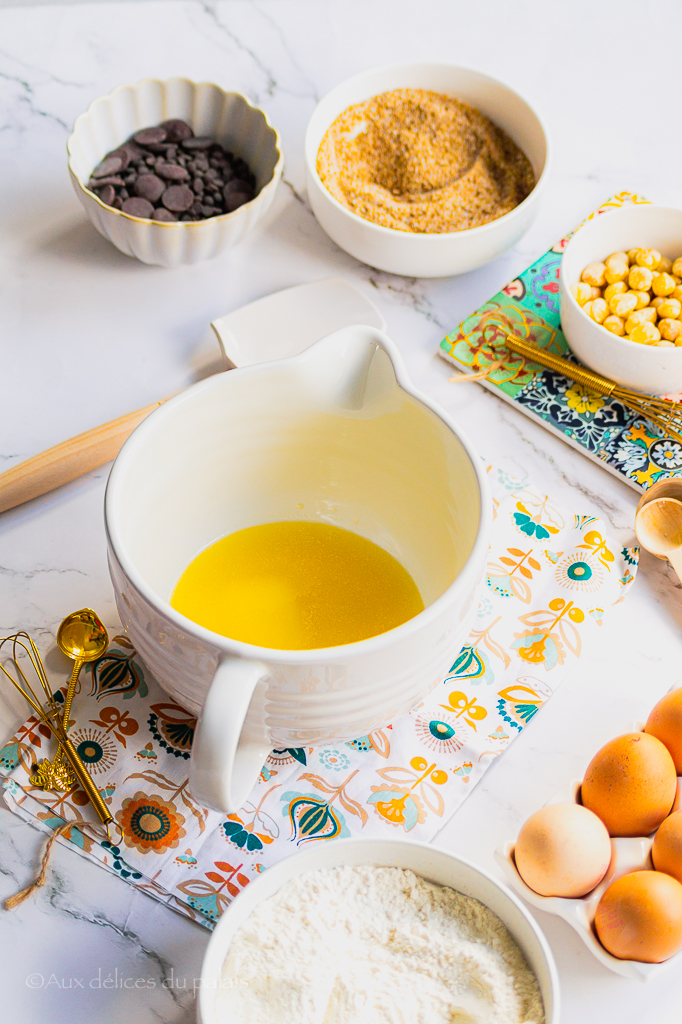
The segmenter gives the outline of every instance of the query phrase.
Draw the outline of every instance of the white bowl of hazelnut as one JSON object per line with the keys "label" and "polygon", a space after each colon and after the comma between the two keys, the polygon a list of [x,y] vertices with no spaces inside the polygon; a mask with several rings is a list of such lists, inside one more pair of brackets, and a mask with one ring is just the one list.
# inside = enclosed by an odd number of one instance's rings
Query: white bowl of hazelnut
{"label": "white bowl of hazelnut", "polygon": [[682,393],[682,210],[643,203],[614,208],[588,221],[578,229],[566,247],[561,266],[560,281],[562,329],[572,350],[584,365],[619,384],[644,393],[659,395]]}
{"label": "white bowl of hazelnut", "polygon": [[530,105],[506,85],[477,71],[445,64],[394,64],[364,72],[338,85],[320,101],[309,122],[304,143],[308,199],[321,226],[334,242],[359,261],[392,273],[417,277],[439,277],[466,273],[494,260],[519,240],[535,217],[547,177],[550,145],[541,121]]}

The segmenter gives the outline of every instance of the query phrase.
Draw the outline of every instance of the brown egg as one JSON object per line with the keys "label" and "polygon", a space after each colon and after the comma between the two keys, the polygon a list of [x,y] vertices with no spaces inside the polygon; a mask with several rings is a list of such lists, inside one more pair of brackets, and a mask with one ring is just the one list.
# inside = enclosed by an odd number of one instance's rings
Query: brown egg
{"label": "brown egg", "polygon": [[668,875],[657,871],[637,871],[625,875],[613,882],[603,893],[596,910],[595,927],[599,939],[608,952],[619,959],[636,960],[649,963],[657,963],[666,960],[682,948],[682,885]]}
{"label": "brown egg", "polygon": [[672,756],[677,774],[682,776],[682,687],[668,693],[655,705],[650,714],[645,727],[645,732],[655,737],[664,744]]}
{"label": "brown egg", "polygon": [[674,764],[666,747],[655,737],[642,733],[632,733],[615,738],[599,750],[588,766],[581,788],[581,800],[583,805],[594,812],[605,824],[611,836],[644,836],[653,832],[670,812],[676,793],[677,780]]}
{"label": "brown egg", "polygon": [[655,835],[651,853],[654,868],[658,871],[667,873],[682,884],[682,811],[676,811],[664,820]]}
{"label": "brown egg", "polygon": [[574,803],[548,805],[532,815],[522,827],[514,851],[515,862],[520,875],[529,887],[541,895],[574,898],[581,897],[593,889],[604,877],[611,859],[611,842],[604,824],[587,808]]}

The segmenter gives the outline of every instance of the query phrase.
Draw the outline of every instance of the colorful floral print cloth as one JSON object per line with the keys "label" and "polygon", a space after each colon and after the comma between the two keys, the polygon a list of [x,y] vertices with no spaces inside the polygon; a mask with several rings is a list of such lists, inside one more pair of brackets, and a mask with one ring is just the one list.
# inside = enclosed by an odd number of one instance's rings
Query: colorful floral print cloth
{"label": "colorful floral print cloth", "polygon": [[[614,398],[605,398],[558,374],[518,358],[500,365],[479,382],[639,491],[643,491],[659,480],[682,475],[682,444],[663,435],[662,431]],[[504,331],[511,322],[520,336],[557,355],[573,358],[560,324],[559,277],[562,255],[571,235],[567,235],[441,341],[439,353],[465,373],[477,371],[499,362],[499,346],[505,339]],[[628,192],[620,192],[587,217],[585,223],[622,205],[648,203],[644,198]]]}
{"label": "colorful floral print cloth", "polygon": [[[522,479],[515,479],[498,466],[489,468],[495,514],[489,558],[470,635],[446,678],[409,714],[370,735],[331,747],[273,750],[263,767],[259,782],[238,814],[224,815],[199,806],[187,788],[194,719],[167,696],[137,658],[125,636],[116,637],[107,653],[82,675],[81,689],[73,705],[70,736],[112,810],[120,836],[116,845],[98,842],[75,825],[62,840],[145,892],[208,928],[256,874],[305,845],[344,836],[405,837],[429,842],[467,796],[491,763],[531,721],[578,659],[590,637],[598,634],[606,611],[625,597],[636,574],[637,551],[617,545],[600,519],[568,513]],[[81,788],[57,795],[30,786],[31,764],[55,752],[46,728],[32,716],[0,751],[7,805],[28,822],[47,830],[67,821],[95,820]]]}

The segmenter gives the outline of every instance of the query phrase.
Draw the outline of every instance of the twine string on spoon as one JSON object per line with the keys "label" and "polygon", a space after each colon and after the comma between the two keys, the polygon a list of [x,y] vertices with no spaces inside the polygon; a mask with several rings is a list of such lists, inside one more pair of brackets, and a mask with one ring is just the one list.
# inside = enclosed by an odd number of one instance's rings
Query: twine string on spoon
{"label": "twine string on spoon", "polygon": [[41,887],[46,883],[47,870],[51,855],[53,846],[56,840],[74,828],[82,832],[88,830],[96,841],[100,841],[105,838],[111,840],[108,829],[90,822],[75,820],[77,821],[65,821],[54,829],[48,840],[42,855],[39,873],[28,885],[14,894],[7,897],[4,902],[5,909],[10,910],[14,909],[35,893]]}

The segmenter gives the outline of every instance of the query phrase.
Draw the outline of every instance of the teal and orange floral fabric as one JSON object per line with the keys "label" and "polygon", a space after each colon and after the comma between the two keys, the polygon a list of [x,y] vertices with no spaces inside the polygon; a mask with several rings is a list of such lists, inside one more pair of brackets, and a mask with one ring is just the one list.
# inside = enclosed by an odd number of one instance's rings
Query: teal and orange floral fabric
{"label": "teal and orange floral fabric", "polygon": [[[682,445],[664,436],[659,429],[615,399],[605,398],[558,374],[514,356],[495,367],[481,383],[638,490],[643,491],[659,480],[682,475]],[[556,355],[572,358],[569,347],[560,325],[559,278],[561,259],[570,235],[562,239],[518,277],[467,318],[441,342],[439,353],[465,372],[484,371],[492,364],[499,364],[501,347],[506,337],[503,331],[511,321],[520,336]],[[649,201],[632,193],[622,191],[610,199],[586,219],[585,223],[623,204],[641,204]]]}
{"label": "teal and orange floral fabric", "polygon": [[231,900],[261,871],[305,845],[351,836],[407,836],[429,842],[455,811],[487,769],[517,735],[533,721],[541,707],[599,634],[604,615],[627,595],[636,574],[637,550],[619,546],[600,519],[567,512],[530,484],[498,467],[489,467],[495,512],[489,556],[469,637],[444,680],[409,714],[370,735],[325,747],[273,750],[249,799],[238,813],[226,816],[199,806],[190,793],[188,779],[194,720],[188,712],[171,701],[143,665],[124,636],[116,637],[109,651],[86,672],[72,710],[70,735],[110,807],[118,828],[116,844],[96,842],[77,822],[95,820],[81,788],[57,795],[30,786],[32,763],[55,752],[46,728],[31,717],[0,751],[7,805],[28,822],[47,830],[73,820],[65,842],[138,888],[207,927],[212,927]]}

